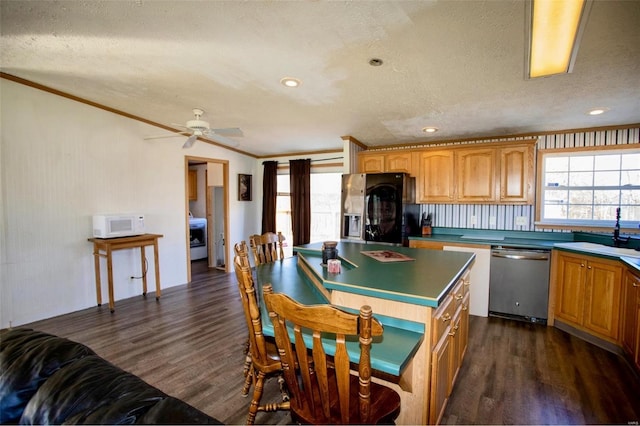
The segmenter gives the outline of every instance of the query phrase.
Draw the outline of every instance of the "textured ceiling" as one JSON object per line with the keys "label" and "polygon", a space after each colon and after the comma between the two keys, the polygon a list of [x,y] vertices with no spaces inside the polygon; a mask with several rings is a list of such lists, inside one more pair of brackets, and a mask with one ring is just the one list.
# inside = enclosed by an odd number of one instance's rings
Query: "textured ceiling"
{"label": "textured ceiling", "polygon": [[[637,123],[640,119],[640,1],[594,0],[573,73],[535,80],[525,80],[525,4],[522,0],[462,1],[148,1],[0,1],[1,23],[0,69],[4,72],[162,124],[181,123],[193,118],[191,108],[200,107],[207,111],[204,117],[214,128],[240,127],[245,137],[235,138],[238,149],[258,156],[341,148],[343,135],[351,135],[368,146],[402,144],[430,140],[420,129],[428,125],[441,129],[431,139],[467,138]],[[286,88],[278,81],[288,75],[303,81],[297,89]],[[585,113],[593,107],[609,107],[608,113],[593,117]],[[368,62],[372,58],[382,58],[384,65],[372,68]]]}

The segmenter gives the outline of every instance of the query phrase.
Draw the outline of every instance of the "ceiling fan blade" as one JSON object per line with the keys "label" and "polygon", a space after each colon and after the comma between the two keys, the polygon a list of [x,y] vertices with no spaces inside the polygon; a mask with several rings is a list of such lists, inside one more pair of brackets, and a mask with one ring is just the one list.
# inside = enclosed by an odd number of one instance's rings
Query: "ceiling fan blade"
{"label": "ceiling fan blade", "polygon": [[242,131],[241,129],[236,127],[237,128],[222,128],[210,129],[210,132],[212,132],[218,135],[233,137],[240,137],[244,136]]}
{"label": "ceiling fan blade", "polygon": [[195,135],[191,135],[186,141],[183,146],[183,148],[188,148],[192,147],[195,141],[197,140],[198,136],[194,134]]}
{"label": "ceiling fan blade", "polygon": [[147,140],[149,140],[165,138],[169,138],[180,137],[185,135],[189,135],[191,133],[182,132],[177,133],[168,135],[149,136],[142,139]]}
{"label": "ceiling fan blade", "polygon": [[212,141],[226,146],[232,147],[236,147],[240,144],[236,141],[228,138],[211,132],[210,132],[203,136],[205,138]]}

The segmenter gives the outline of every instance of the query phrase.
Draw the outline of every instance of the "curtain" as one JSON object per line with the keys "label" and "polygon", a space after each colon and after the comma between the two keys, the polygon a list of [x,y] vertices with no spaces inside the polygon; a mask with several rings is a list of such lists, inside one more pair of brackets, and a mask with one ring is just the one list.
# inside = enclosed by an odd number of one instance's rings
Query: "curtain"
{"label": "curtain", "polygon": [[277,188],[277,161],[266,161],[262,163],[264,167],[263,182],[262,232],[262,234],[268,232],[276,232],[276,210]]}
{"label": "curtain", "polygon": [[311,215],[310,200],[310,159],[303,159],[299,160],[290,160],[290,180],[291,202],[292,227],[293,235],[293,245],[309,244],[310,240]]}

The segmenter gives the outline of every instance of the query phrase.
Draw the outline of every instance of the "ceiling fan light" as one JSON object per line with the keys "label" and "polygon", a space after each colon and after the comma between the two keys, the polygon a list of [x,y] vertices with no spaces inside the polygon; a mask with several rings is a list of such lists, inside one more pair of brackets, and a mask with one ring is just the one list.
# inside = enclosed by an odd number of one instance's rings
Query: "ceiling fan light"
{"label": "ceiling fan light", "polygon": [[186,127],[191,130],[195,130],[204,131],[208,130],[210,127],[209,123],[203,120],[190,120],[186,122]]}

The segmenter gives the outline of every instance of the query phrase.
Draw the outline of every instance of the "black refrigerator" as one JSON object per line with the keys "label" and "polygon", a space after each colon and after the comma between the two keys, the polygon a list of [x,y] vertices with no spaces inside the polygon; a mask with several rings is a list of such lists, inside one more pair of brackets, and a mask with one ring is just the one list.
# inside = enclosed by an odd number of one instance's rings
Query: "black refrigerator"
{"label": "black refrigerator", "polygon": [[342,214],[341,237],[345,239],[408,245],[408,236],[419,234],[419,205],[415,204],[415,179],[404,173],[377,173],[375,174],[355,174],[343,175],[342,196]]}

